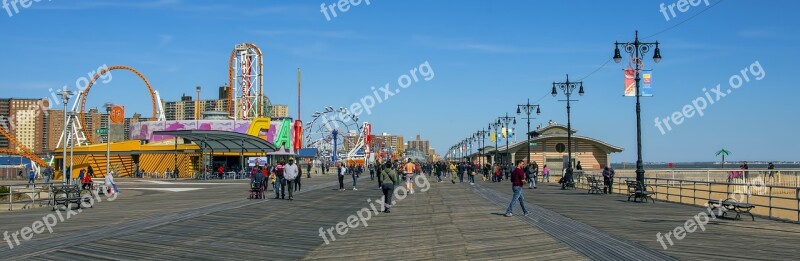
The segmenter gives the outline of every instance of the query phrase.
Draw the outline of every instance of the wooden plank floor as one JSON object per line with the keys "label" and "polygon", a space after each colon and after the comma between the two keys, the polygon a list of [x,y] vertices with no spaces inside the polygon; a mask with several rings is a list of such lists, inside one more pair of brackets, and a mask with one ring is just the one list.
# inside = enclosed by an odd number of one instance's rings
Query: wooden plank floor
{"label": "wooden plank floor", "polygon": [[[667,234],[707,209],[685,205],[665,202],[647,203],[637,203],[627,202],[627,196],[617,195],[588,195],[585,189],[563,191],[553,183],[539,184],[539,189],[524,191],[527,202],[537,205],[593,227],[615,236],[632,241],[682,260],[713,259],[792,260],[797,258],[796,246],[800,244],[800,225],[792,223],[755,218],[756,222],[750,221],[749,216],[740,220],[712,219],[706,226],[706,231],[699,230],[688,234],[680,241],[673,239],[675,244],[664,250],[662,245],[656,239],[656,233]],[[509,197],[511,196],[511,186],[507,181],[502,183],[480,183]]]}
{"label": "wooden plank floor", "polygon": [[[422,192],[420,187],[416,193],[398,202],[389,214],[381,213],[367,219],[368,226],[359,225],[326,244],[318,232],[335,226],[363,208],[371,208],[368,200],[378,200],[381,195],[376,184],[367,177],[360,179],[360,190],[336,191],[335,174],[303,180],[303,191],[293,200],[245,200],[247,183],[239,181],[211,182],[200,181],[159,184],[131,180],[122,182],[123,197],[113,202],[103,202],[56,226],[53,234],[41,234],[13,249],[0,248],[0,260],[244,260],[256,259],[279,260],[328,260],[332,259],[379,260],[613,260],[615,256],[607,253],[587,254],[585,245],[576,245],[573,239],[553,235],[554,230],[540,229],[544,222],[579,224],[587,231],[572,232],[576,238],[587,239],[593,235],[618,240],[617,244],[636,248],[629,255],[649,251],[666,254],[659,259],[675,258],[684,260],[745,258],[759,260],[791,260],[795,258],[795,248],[800,242],[800,225],[760,219],[749,221],[712,220],[706,227],[706,232],[697,231],[665,250],[656,239],[656,232],[667,233],[702,211],[702,208],[670,203],[629,203],[620,195],[586,195],[586,190],[562,191],[552,184],[543,184],[536,190],[525,190],[526,201],[553,213],[509,218],[502,216],[511,191],[509,183],[480,183],[473,186],[467,184],[431,183],[430,191]],[[12,233],[53,212],[47,208],[0,213],[2,229]],[[156,190],[176,187],[201,189],[181,192],[169,192]],[[346,178],[349,189],[350,178]]]}

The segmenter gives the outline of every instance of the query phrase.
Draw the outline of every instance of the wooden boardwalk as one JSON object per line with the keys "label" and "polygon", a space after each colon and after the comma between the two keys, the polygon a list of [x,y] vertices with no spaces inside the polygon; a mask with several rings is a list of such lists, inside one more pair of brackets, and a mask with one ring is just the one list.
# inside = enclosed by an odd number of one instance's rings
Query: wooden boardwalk
{"label": "wooden boardwalk", "polygon": [[[698,231],[664,250],[656,240],[656,232],[667,233],[704,209],[672,203],[627,203],[621,195],[586,195],[585,190],[561,191],[551,184],[535,190],[525,190],[526,202],[539,212],[526,217],[502,217],[510,194],[510,183],[480,183],[473,186],[466,184],[430,183],[430,190],[409,195],[394,206],[391,213],[372,214],[366,221],[340,235],[333,230],[336,240],[320,238],[320,228],[327,230],[355,215],[381,196],[376,183],[367,177],[360,180],[359,190],[338,192],[334,174],[303,180],[304,188],[294,201],[272,199],[264,200],[245,200],[247,184],[241,181],[210,182],[184,181],[161,184],[126,180],[121,186],[124,196],[113,202],[101,202],[55,227],[53,234],[41,234],[10,249],[4,244],[0,251],[0,260],[218,260],[222,259],[313,260],[347,259],[364,260],[605,260],[637,259],[660,260],[678,259],[682,260],[736,258],[775,260],[794,260],[794,247],[800,243],[800,225],[759,219],[754,222],[721,220],[710,221],[705,232]],[[16,231],[53,212],[49,208],[0,213],[3,231]],[[183,192],[171,192],[175,188],[184,188]],[[346,177],[346,187],[350,188],[350,178]]]}

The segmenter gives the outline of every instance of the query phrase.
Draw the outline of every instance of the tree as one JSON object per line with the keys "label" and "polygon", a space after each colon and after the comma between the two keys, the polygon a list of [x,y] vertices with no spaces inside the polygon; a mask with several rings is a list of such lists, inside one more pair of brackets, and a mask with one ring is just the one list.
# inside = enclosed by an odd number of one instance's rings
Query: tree
{"label": "tree", "polygon": [[731,155],[730,154],[731,152],[723,148],[717,152],[716,151],[716,156],[721,156],[722,158],[722,162],[721,160],[722,166],[722,168],[724,168],[725,160],[725,156]]}

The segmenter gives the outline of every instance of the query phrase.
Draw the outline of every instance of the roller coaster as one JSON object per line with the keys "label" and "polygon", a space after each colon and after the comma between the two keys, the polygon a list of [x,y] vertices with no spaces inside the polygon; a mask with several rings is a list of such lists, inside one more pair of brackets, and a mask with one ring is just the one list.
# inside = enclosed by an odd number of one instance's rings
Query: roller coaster
{"label": "roller coaster", "polygon": [[[235,45],[229,59],[228,79],[229,77],[228,109],[229,116],[235,119],[250,119],[269,116],[269,100],[263,92],[263,60],[261,50],[255,45],[251,43],[243,43]],[[86,102],[89,92],[96,81],[103,75],[115,70],[123,70],[132,72],[141,79],[146,87],[152,103],[152,121],[166,121],[165,116],[159,92],[153,88],[145,76],[134,68],[126,65],[114,65],[97,72],[78,95],[68,113],[68,122],[61,134],[56,148],[63,148],[67,145],[82,146],[96,144],[95,140],[89,139],[91,131],[82,127],[86,126],[85,117]],[[24,145],[0,125],[0,135],[7,137],[9,141],[17,149],[0,149],[0,154],[17,155],[30,159],[37,170],[39,166],[50,165]]]}

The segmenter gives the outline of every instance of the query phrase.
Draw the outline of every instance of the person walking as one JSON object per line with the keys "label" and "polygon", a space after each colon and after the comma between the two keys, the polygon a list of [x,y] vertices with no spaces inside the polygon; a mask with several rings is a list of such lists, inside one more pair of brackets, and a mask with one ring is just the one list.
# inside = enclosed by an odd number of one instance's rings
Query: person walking
{"label": "person walking", "polygon": [[295,187],[295,191],[299,191],[301,188],[301,179],[303,175],[302,168],[299,163],[297,165],[298,175],[295,181],[296,186]]}
{"label": "person walking", "polygon": [[542,172],[542,182],[546,182],[545,181],[549,183],[550,179],[550,171],[546,164],[545,166],[544,164]]}
{"label": "person walking", "polygon": [[313,161],[312,161],[308,163],[307,166],[306,170],[307,170],[306,172],[307,178],[311,178],[311,172]]}
{"label": "person walking", "polygon": [[35,171],[31,168],[29,171],[28,180],[28,185],[26,185],[26,189],[29,185],[33,184],[35,187],[35,179],[36,175]]}
{"label": "person walking", "polygon": [[405,185],[410,194],[414,194],[414,190],[412,182],[413,178],[413,175],[416,168],[416,166],[409,157],[404,167],[405,180],[406,184]]}
{"label": "person walking", "polygon": [[296,182],[297,177],[298,178],[299,174],[299,170],[298,166],[294,164],[294,159],[289,158],[288,165],[284,167],[284,177],[288,186],[288,190],[289,200],[293,200],[293,193]]}
{"label": "person walking", "polygon": [[285,165],[283,161],[281,161],[277,163],[273,176],[274,175],[275,175],[275,179],[274,188],[276,195],[275,199],[285,199],[285,195],[286,193],[285,188],[286,182],[284,177],[285,173]]}
{"label": "person walking", "polygon": [[536,183],[538,175],[539,169],[538,165],[536,161],[534,161],[532,165],[533,166],[530,166],[531,175],[531,179],[529,181],[529,188],[530,190],[531,186],[535,189],[536,189]]}
{"label": "person walking", "polygon": [[528,165],[525,169],[526,179],[528,183],[529,187],[529,189],[533,189],[536,188],[536,170],[534,170],[534,167],[535,161],[534,164]]}
{"label": "person walking", "polygon": [[105,175],[104,181],[107,191],[112,191],[113,188],[113,194],[117,194],[117,197],[121,195],[118,188],[113,176],[114,174],[113,170],[112,170]]}
{"label": "person walking", "polygon": [[615,173],[614,169],[610,166],[606,166],[603,171],[602,176],[603,174],[604,183],[605,187],[604,188],[604,193],[607,194],[612,194],[613,192],[614,177]]}
{"label": "person walking", "polygon": [[525,166],[525,162],[522,160],[517,160],[516,167],[512,172],[510,176],[510,179],[512,183],[512,187],[513,195],[510,203],[506,211],[505,216],[509,217],[513,216],[513,207],[518,200],[520,205],[523,211],[523,215],[527,216],[530,212],[526,208],[524,202],[524,197],[522,193],[522,186],[526,183],[525,178],[525,172],[523,169]]}
{"label": "person walking", "polygon": [[51,166],[47,166],[44,170],[43,173],[44,171],[43,175],[45,179],[45,184],[50,183],[50,180],[53,175],[53,170]]}
{"label": "person walking", "polygon": [[359,174],[361,170],[360,164],[359,166],[355,167],[351,174],[353,182],[353,190],[357,190],[357,182]]}
{"label": "person walking", "polygon": [[390,213],[391,203],[395,185],[399,183],[396,172],[393,170],[391,161],[387,161],[384,165],[383,169],[380,173],[379,180],[382,181],[381,190],[384,196],[384,204],[385,208],[384,213]]}
{"label": "person walking", "polygon": [[449,167],[450,171],[449,174],[451,178],[451,181],[454,185],[455,183],[457,168],[454,163],[451,162]]}
{"label": "person walking", "polygon": [[768,181],[772,181],[775,175],[775,170],[774,172],[775,167],[773,163],[771,162],[769,162],[768,165]]}
{"label": "person walking", "polygon": [[77,181],[76,183],[78,183],[82,181],[84,176],[85,174],[86,176],[86,171],[83,167],[82,169],[80,169]]}
{"label": "person walking", "polygon": [[347,170],[343,163],[336,163],[340,165],[337,166],[337,170],[339,185],[339,191],[344,191],[344,186],[343,179],[344,181],[344,176]]}

